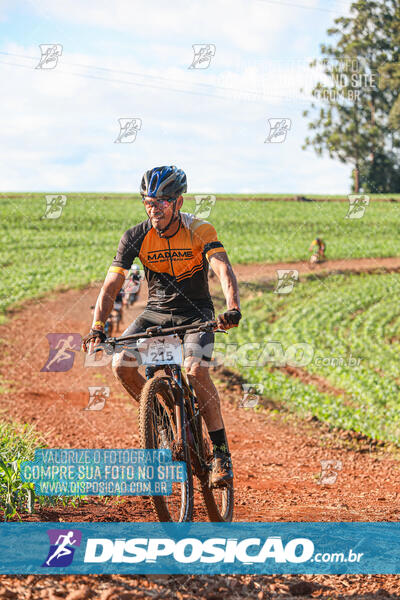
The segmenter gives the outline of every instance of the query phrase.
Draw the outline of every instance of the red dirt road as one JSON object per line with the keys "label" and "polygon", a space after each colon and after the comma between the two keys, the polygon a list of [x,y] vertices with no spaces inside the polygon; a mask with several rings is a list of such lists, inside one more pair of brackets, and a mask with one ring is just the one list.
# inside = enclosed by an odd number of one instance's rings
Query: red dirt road
{"label": "red dirt road", "polygon": [[[273,413],[269,410],[258,412],[237,406],[243,393],[237,379],[219,371],[215,374],[221,382],[219,386],[235,471],[235,521],[398,521],[400,513],[400,473],[397,455],[379,450],[365,442],[357,447],[347,434],[330,434],[324,426],[314,422],[302,422],[285,414]],[[0,396],[0,407],[5,417],[35,424],[50,447],[81,448],[138,448],[137,407],[112,375],[110,365],[102,367],[84,367],[85,355],[76,353],[73,369],[65,373],[40,373],[48,354],[47,332],[67,332],[86,333],[91,319],[90,306],[96,299],[99,287],[94,285],[84,290],[58,293],[44,300],[32,302],[0,329],[3,350],[0,365],[1,376],[8,382],[9,392]],[[18,598],[99,598],[113,600],[118,598],[167,597],[190,598],[194,597],[219,598],[226,597],[285,598],[300,594],[310,598],[375,598],[400,596],[400,576],[282,576],[182,577],[76,576],[56,577],[34,576],[22,577],[0,576],[0,597],[13,598],[12,590],[18,588]],[[45,521],[155,521],[150,502],[140,497],[110,500],[107,504],[95,498],[77,508],[67,507],[47,508],[27,519]],[[110,397],[102,411],[84,410],[88,403],[90,385],[110,386]],[[321,459],[341,460],[343,466],[334,485],[320,485]],[[253,271],[239,266],[236,270],[240,281],[252,279]],[[400,259],[380,259],[379,264],[388,268],[400,268]],[[257,277],[267,277],[278,268],[292,267],[267,265]],[[144,307],[144,290],[139,302],[130,313],[126,323]],[[198,497],[195,520],[206,520],[205,512]]]}
{"label": "red dirt road", "polygon": [[269,280],[277,278],[277,269],[297,269],[300,275],[333,273],[335,272],[368,273],[380,270],[395,271],[400,270],[400,257],[388,257],[386,258],[368,258],[329,260],[322,263],[311,266],[308,261],[302,261],[287,263],[271,263],[239,265],[235,265],[235,273],[239,281]]}

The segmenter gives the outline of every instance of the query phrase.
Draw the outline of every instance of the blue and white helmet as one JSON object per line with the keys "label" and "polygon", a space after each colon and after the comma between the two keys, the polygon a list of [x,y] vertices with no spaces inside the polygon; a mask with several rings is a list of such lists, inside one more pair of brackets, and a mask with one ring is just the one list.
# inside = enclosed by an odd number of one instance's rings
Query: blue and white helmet
{"label": "blue and white helmet", "polygon": [[141,195],[153,198],[159,198],[174,199],[187,191],[187,184],[186,175],[183,170],[177,168],[177,167],[173,165],[171,166],[163,166],[154,168],[145,172],[142,178],[140,190]]}

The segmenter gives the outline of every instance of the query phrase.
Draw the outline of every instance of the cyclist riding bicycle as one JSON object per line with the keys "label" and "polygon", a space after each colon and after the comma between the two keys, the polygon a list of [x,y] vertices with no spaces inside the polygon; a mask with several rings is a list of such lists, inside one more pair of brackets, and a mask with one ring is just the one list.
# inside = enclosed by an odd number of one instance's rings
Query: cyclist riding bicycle
{"label": "cyclist riding bicycle", "polygon": [[134,264],[135,265],[132,265],[129,275],[129,277],[132,282],[140,282],[141,280],[141,276],[139,266]]}
{"label": "cyclist riding bicycle", "polygon": [[121,311],[122,307],[123,299],[124,296],[123,291],[120,290],[117,294],[115,298],[113,306],[114,310],[119,311]]}
{"label": "cyclist riding bicycle", "polygon": [[[217,317],[219,328],[226,329],[238,326],[241,316],[237,281],[223,244],[219,241],[215,229],[209,222],[196,218],[194,214],[180,212],[187,187],[186,174],[175,166],[163,166],[149,170],[143,175],[140,191],[148,219],[125,232],[120,241],[118,249],[98,297],[92,327],[84,342],[84,349],[92,352],[95,346],[104,340],[104,323],[113,305],[114,299],[124,282],[126,274],[138,256],[143,265],[149,291],[147,307],[125,331],[122,335],[130,335],[155,325],[167,327],[199,323],[214,319],[214,309],[208,287],[208,263],[219,278],[228,309]],[[232,466],[218,393],[210,377],[209,370],[215,336],[212,332],[186,333],[184,340],[184,363],[189,381],[193,387],[213,445],[213,457],[211,484],[215,486],[229,484],[233,478]],[[113,370],[115,375],[132,397],[138,401],[145,379],[139,372],[135,359],[127,349],[113,356]]]}
{"label": "cyclist riding bicycle", "polygon": [[118,334],[120,330],[120,324],[122,320],[123,316],[123,307],[124,293],[121,289],[117,294],[114,301],[110,315],[113,326],[113,331]]}
{"label": "cyclist riding bicycle", "polygon": [[317,255],[318,259],[321,260],[325,260],[325,253],[326,245],[324,241],[323,242],[322,237],[318,236],[312,242],[309,249],[309,252],[312,252],[313,255]]}
{"label": "cyclist riding bicycle", "polygon": [[123,304],[127,306],[132,306],[135,301],[140,288],[141,279],[140,268],[136,265],[132,265],[131,269],[129,273],[125,282],[124,288],[124,295]]}

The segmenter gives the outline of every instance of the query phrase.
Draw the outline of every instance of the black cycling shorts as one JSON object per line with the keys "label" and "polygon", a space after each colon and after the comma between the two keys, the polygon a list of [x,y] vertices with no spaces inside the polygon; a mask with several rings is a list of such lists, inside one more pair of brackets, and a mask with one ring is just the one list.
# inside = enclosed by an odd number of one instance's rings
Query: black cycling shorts
{"label": "black cycling shorts", "polygon": [[[214,320],[214,312],[210,309],[201,309],[202,317],[194,316],[190,313],[175,315],[168,313],[157,312],[146,308],[122,334],[122,336],[126,336],[145,331],[149,327],[157,325],[164,327],[170,327],[193,324],[199,324],[206,321]],[[211,361],[214,343],[214,332],[208,332],[189,333],[184,336],[184,358],[193,356],[205,361],[206,365]],[[120,353],[121,359],[119,360],[129,359],[129,351],[126,350]]]}

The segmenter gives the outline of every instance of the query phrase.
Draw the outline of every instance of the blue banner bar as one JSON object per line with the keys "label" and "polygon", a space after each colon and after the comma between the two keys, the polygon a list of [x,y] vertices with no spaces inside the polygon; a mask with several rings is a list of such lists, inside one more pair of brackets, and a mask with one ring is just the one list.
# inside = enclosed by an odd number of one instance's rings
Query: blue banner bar
{"label": "blue banner bar", "polygon": [[149,573],[178,574],[400,574],[400,523],[190,523],[186,524],[158,523],[79,523],[12,523],[0,524],[0,574],[96,574],[100,573],[121,574]]}

